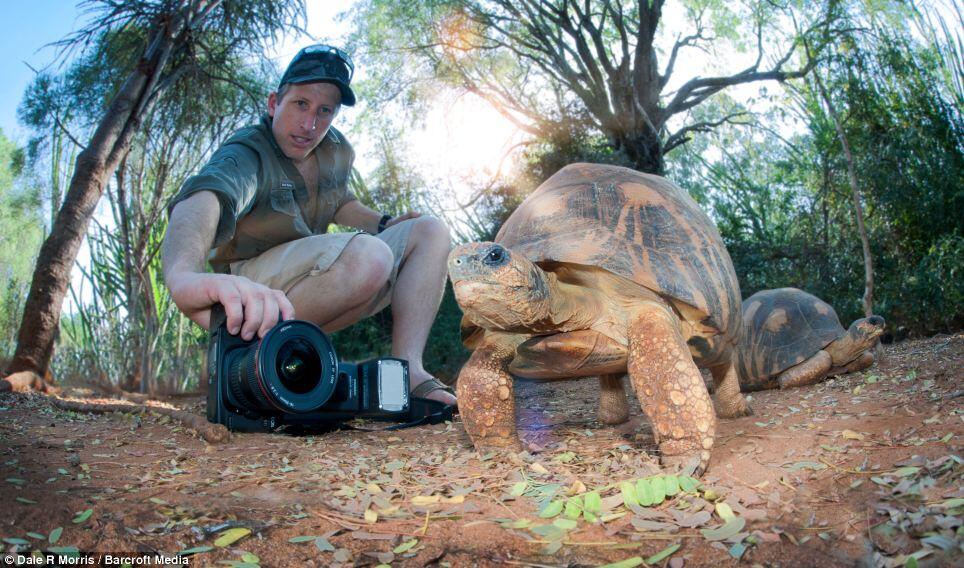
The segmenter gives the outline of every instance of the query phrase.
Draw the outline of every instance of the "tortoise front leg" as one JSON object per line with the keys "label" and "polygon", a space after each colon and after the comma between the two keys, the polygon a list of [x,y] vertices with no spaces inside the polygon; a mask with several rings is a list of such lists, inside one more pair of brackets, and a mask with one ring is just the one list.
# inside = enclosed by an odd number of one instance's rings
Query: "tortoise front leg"
{"label": "tortoise front leg", "polygon": [[704,471],[708,463],[715,433],[716,417],[712,403],[701,375],[680,332],[678,319],[662,305],[646,303],[629,329],[629,350],[628,371],[643,410],[652,422],[664,465],[679,466],[697,462],[697,473]]}
{"label": "tortoise front leg", "polygon": [[732,361],[733,357],[731,355],[728,362],[709,368],[714,380],[715,406],[717,415],[721,418],[736,418],[751,415],[752,411],[741,393],[737,369]]}
{"label": "tortoise front leg", "polygon": [[795,387],[804,386],[816,383],[822,380],[826,377],[832,366],[832,358],[828,352],[821,350],[807,360],[784,371],[777,378],[781,389]]}
{"label": "tortoise front leg", "polygon": [[601,424],[614,425],[625,423],[629,418],[629,411],[627,397],[622,384],[623,373],[599,375],[600,397],[598,415]]}
{"label": "tortoise front leg", "polygon": [[459,412],[466,430],[477,449],[495,447],[520,451],[521,447],[516,428],[513,389],[513,380],[507,369],[515,354],[515,348],[518,343],[498,334],[487,333],[460,372],[457,382],[457,396],[459,403]]}
{"label": "tortoise front leg", "polygon": [[876,358],[873,352],[868,350],[864,352],[856,359],[845,366],[838,374],[843,374],[857,372],[871,367],[874,363]]}

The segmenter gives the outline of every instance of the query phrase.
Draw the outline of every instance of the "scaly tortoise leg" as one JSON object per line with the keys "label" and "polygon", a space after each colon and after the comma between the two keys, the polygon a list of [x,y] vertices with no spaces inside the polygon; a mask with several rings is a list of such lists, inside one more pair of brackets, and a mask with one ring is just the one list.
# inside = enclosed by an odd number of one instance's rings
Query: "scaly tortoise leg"
{"label": "scaly tortoise leg", "polygon": [[751,415],[752,411],[741,392],[736,365],[731,361],[710,368],[714,382],[715,404],[717,416],[721,418],[736,418]]}
{"label": "scaly tortoise leg", "polygon": [[696,474],[701,474],[707,466],[715,436],[716,417],[712,402],[702,377],[680,332],[678,319],[661,304],[648,303],[641,307],[635,320],[629,326],[629,348],[628,371],[643,410],[652,422],[663,465],[671,467],[686,467],[696,465]]}
{"label": "scaly tortoise leg", "polygon": [[795,387],[810,385],[818,382],[822,380],[826,377],[832,366],[832,358],[828,352],[821,350],[810,358],[782,372],[777,378],[781,389]]}
{"label": "scaly tortoise leg", "polygon": [[864,351],[858,358],[846,365],[840,374],[857,372],[869,368],[874,364],[876,357],[872,351]]}
{"label": "scaly tortoise leg", "polygon": [[523,448],[517,434],[513,390],[513,380],[507,369],[514,356],[518,341],[496,333],[486,332],[481,342],[460,372],[456,386],[459,411],[465,428],[476,448],[502,448],[519,452]]}
{"label": "scaly tortoise leg", "polygon": [[598,416],[601,423],[609,425],[619,425],[629,420],[629,408],[626,394],[621,381],[623,374],[617,374],[599,375],[600,396]]}

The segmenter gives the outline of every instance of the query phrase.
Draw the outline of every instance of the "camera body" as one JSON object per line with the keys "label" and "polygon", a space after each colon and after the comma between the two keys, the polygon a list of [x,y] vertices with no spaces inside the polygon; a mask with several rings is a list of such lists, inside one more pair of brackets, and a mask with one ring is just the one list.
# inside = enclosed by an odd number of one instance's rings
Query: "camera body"
{"label": "camera body", "polygon": [[245,340],[228,332],[222,307],[218,303],[213,310],[208,356],[207,417],[210,422],[224,424],[229,430],[243,432],[270,432],[286,426],[325,427],[359,417],[390,420],[406,420],[410,410],[408,365],[405,360],[394,358],[374,359],[359,363],[339,363],[334,349],[328,337],[314,323],[298,320],[281,321],[260,339]]}

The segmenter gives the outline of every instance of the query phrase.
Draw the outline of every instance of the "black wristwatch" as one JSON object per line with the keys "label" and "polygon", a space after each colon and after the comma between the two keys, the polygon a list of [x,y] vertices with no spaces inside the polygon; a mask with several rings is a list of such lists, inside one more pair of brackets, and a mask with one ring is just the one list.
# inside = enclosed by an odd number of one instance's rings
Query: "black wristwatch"
{"label": "black wristwatch", "polygon": [[388,214],[384,214],[379,221],[377,226],[377,230],[376,234],[380,233],[384,231],[388,222],[394,217]]}

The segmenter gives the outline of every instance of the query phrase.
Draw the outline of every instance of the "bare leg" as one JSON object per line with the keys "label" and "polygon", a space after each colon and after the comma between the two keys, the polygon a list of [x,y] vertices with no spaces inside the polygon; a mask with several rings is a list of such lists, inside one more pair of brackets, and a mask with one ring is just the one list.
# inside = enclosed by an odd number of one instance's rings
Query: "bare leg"
{"label": "bare leg", "polygon": [[521,445],[516,428],[512,377],[506,370],[515,354],[516,342],[506,336],[488,332],[461,371],[457,383],[457,392],[459,400],[459,411],[466,430],[477,449],[491,447],[521,450]]}
{"label": "bare leg", "polygon": [[321,274],[307,276],[286,293],[294,307],[298,318],[316,323],[326,332],[336,331],[356,322],[365,316],[372,300],[387,282],[393,266],[392,252],[384,242],[367,235],[356,235],[329,269]]}
{"label": "bare leg", "polygon": [[731,362],[715,366],[710,369],[714,380],[715,404],[717,416],[721,418],[735,418],[750,415],[752,411],[741,393],[737,370],[734,364]]}
{"label": "bare leg", "polygon": [[604,424],[613,425],[621,424],[627,421],[629,417],[629,409],[626,395],[621,381],[623,374],[599,375],[600,397],[598,414],[600,422]]}
{"label": "bare leg", "polygon": [[786,388],[810,385],[825,379],[832,366],[832,357],[825,351],[821,350],[807,360],[782,372],[777,378],[781,388]]}
{"label": "bare leg", "polygon": [[701,473],[707,466],[715,435],[716,417],[710,397],[701,375],[679,330],[678,319],[663,306],[651,303],[643,307],[629,330],[629,374],[643,409],[652,422],[663,464],[672,467],[696,465],[696,473]]}
{"label": "bare leg", "polygon": [[[447,227],[440,221],[432,217],[421,217],[407,222],[414,223],[400,267],[399,274],[392,293],[393,326],[392,337],[392,355],[408,361],[412,388],[433,377],[423,367],[423,353],[429,333],[440,304],[447,272],[447,258],[451,244]],[[429,393],[426,397],[448,404],[455,404],[456,400],[452,394],[441,390],[436,390]]]}

